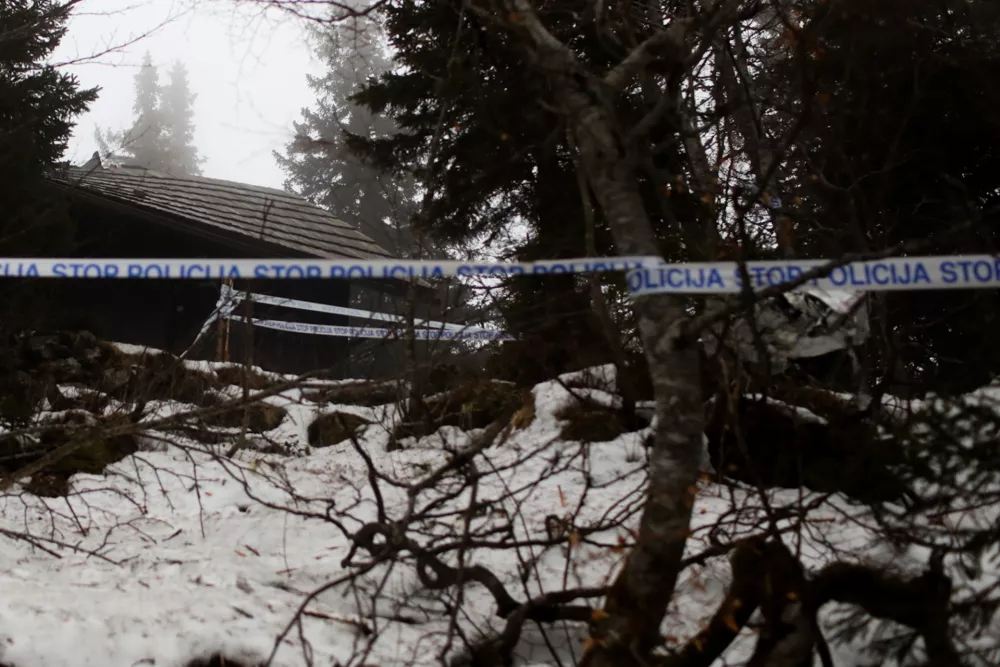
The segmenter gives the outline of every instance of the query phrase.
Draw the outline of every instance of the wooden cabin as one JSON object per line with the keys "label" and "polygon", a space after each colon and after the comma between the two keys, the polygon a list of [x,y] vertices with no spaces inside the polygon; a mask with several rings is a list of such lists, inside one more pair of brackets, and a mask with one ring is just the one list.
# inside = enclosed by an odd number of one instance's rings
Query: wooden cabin
{"label": "wooden cabin", "polygon": [[[71,218],[76,228],[73,257],[139,259],[319,258],[389,259],[391,254],[367,235],[299,196],[280,190],[197,176],[177,176],[136,167],[104,166],[96,155],[83,167],[62,166],[49,177],[50,184],[69,199]],[[105,339],[179,352],[188,348],[215,308],[222,287],[219,280],[66,279],[52,286],[52,327],[86,329]],[[215,359],[225,349],[229,360],[242,362],[252,353],[252,363],[274,371],[297,373],[317,369],[333,369],[343,377],[378,376],[397,371],[396,353],[374,353],[382,342],[253,328],[251,346],[246,346],[248,326],[234,320],[227,333],[219,326],[190,353],[188,358]],[[409,284],[404,281],[322,280],[237,280],[234,289],[340,306],[367,307],[382,303],[382,310],[402,312],[402,302]],[[253,304],[252,317],[334,325],[373,326],[371,321]],[[424,289],[419,310],[423,316],[433,315],[435,298]]]}

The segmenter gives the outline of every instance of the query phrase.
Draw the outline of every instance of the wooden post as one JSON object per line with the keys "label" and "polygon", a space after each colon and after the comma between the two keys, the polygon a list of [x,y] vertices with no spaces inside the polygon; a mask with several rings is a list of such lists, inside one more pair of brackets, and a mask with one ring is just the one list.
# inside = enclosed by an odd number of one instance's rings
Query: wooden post
{"label": "wooden post", "polygon": [[231,321],[227,319],[225,325],[224,344],[223,362],[230,362],[230,341]]}
{"label": "wooden post", "polygon": [[[220,317],[217,324],[217,348],[216,361],[229,362],[230,323],[229,319]],[[223,279],[222,284],[232,288],[233,284],[232,279]]]}
{"label": "wooden post", "polygon": [[244,301],[245,340],[244,359],[247,375],[252,366],[254,358],[253,351],[254,339],[253,341],[254,329],[252,322],[253,312],[253,305],[252,298],[249,298],[250,290],[248,286],[248,297]]}
{"label": "wooden post", "polygon": [[224,349],[224,342],[226,323],[225,319],[220,317],[217,321],[216,327],[217,331],[216,361],[220,363],[223,359]]}

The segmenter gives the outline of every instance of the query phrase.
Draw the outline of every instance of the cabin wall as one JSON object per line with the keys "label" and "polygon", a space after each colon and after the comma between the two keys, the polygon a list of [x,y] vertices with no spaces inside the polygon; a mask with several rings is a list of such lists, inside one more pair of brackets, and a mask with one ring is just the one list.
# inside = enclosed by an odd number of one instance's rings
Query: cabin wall
{"label": "cabin wall", "polygon": [[[406,340],[360,340],[352,351],[352,367],[355,377],[374,377],[383,378],[400,377],[414,366],[425,369],[440,364],[454,364],[472,370],[482,369],[482,355],[473,354],[469,344],[446,340],[415,340],[411,346]],[[411,316],[423,320],[464,324],[461,311],[461,297],[456,290],[444,284],[436,288],[420,287],[416,289],[415,305],[411,310],[407,284],[401,282],[391,283],[384,281],[351,281],[350,286],[351,307],[360,310],[387,314],[407,319]],[[395,329],[402,338],[405,334],[405,325],[401,323],[381,322],[359,318],[350,318],[350,326]]]}
{"label": "cabin wall", "polygon": [[[221,286],[219,280],[135,279],[55,280],[45,286],[45,325],[52,328],[87,329],[103,339],[148,346],[180,353],[189,347],[216,306]],[[155,222],[117,213],[88,203],[75,202],[70,211],[77,226],[77,247],[73,255],[80,258],[234,258],[267,256],[245,248],[237,249],[221,241],[205,239]],[[329,368],[335,376],[350,377],[351,339],[254,328],[252,336],[253,346],[248,348],[246,325],[233,321],[229,330],[229,360],[245,362],[249,350],[253,364],[278,372],[297,373]],[[283,281],[278,280],[236,281],[234,288],[334,305],[348,305],[350,289],[348,281],[320,280]],[[252,317],[336,325],[347,325],[344,317],[253,304]],[[220,329],[214,325],[211,331],[191,353],[188,358],[216,360]]]}
{"label": "cabin wall", "polygon": [[[357,377],[352,366],[354,341],[348,338],[277,330],[260,327],[249,327],[242,321],[232,320],[229,329],[229,359],[238,362],[248,361],[269,370],[290,373],[302,373],[322,370],[337,378]],[[350,283],[339,280],[251,280],[247,281],[235,281],[233,287],[238,290],[332,305],[347,306]],[[236,311],[238,315],[251,318],[337,326],[346,326],[348,322],[346,317],[254,303],[243,302]],[[201,358],[216,358],[214,349],[201,350]],[[251,334],[254,343],[248,360],[246,342]],[[216,345],[219,337],[212,335],[209,346]]]}
{"label": "cabin wall", "polygon": [[[356,339],[352,347],[351,371],[353,376],[386,379],[401,377],[409,366],[411,357],[408,344],[402,340],[370,338],[366,339]],[[389,284],[385,281],[351,281],[348,286],[350,307],[358,310],[385,314],[405,318],[408,311],[404,283]],[[356,317],[352,317],[347,320],[350,327],[387,329],[402,332],[403,324]],[[424,361],[424,346],[417,346],[416,351],[419,360]]]}

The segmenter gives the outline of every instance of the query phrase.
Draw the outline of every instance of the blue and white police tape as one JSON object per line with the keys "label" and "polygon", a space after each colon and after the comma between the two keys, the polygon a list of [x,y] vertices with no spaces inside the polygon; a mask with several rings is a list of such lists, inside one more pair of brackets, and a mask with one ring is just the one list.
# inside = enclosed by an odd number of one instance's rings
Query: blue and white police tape
{"label": "blue and white police tape", "polygon": [[225,293],[225,288],[217,302],[216,307],[205,322],[193,341],[189,347],[179,355],[183,360],[208,333],[212,324],[221,319],[229,319],[240,302]]}
{"label": "blue and white police tape", "polygon": [[[257,303],[307,311],[318,312],[370,320],[403,323],[407,321],[405,317],[384,313],[330,305],[294,299],[235,290],[227,285],[223,284],[220,299],[220,304],[226,301],[237,303],[247,300]],[[451,331],[492,331],[481,327],[468,326],[454,323],[447,323],[415,318],[412,323],[418,327],[426,327]]]}
{"label": "blue and white police tape", "polygon": [[0,277],[75,278],[114,279],[134,278],[147,279],[312,279],[333,278],[420,278],[475,277],[500,278],[518,275],[565,274],[623,271],[661,263],[658,257],[614,257],[573,259],[514,263],[446,261],[336,259],[332,260],[242,259],[197,260],[181,259],[36,259],[0,258]]}
{"label": "blue and white police tape", "polygon": [[[266,319],[249,318],[250,322],[253,326],[270,329],[299,333],[340,337],[383,339],[403,339],[406,335],[404,331],[385,328],[353,327],[302,323]],[[481,341],[492,340],[514,340],[513,336],[500,331],[483,330],[475,331],[454,331],[427,329],[414,329],[414,337],[419,340],[477,340]],[[246,318],[233,314],[223,316],[231,320],[245,322]]]}
{"label": "blue and white police tape", "polygon": [[[714,294],[737,293],[743,288],[737,262],[670,264],[656,257],[619,257],[512,263],[398,260],[240,260],[118,259],[87,260],[67,259],[0,259],[0,277],[74,278],[215,279],[419,278],[442,277],[482,277],[497,278],[518,275],[561,274],[625,271],[632,296],[660,293]],[[986,255],[900,258],[857,262],[835,268],[827,276],[807,282],[814,287],[850,289],[858,291],[919,290],[1000,287],[1000,259]],[[800,277],[809,270],[829,264],[824,260],[778,260],[748,262],[751,287],[755,289],[781,284]]]}
{"label": "blue and white police tape", "polygon": [[[1000,287],[1000,258],[986,255],[970,256],[896,258],[856,262],[833,268],[826,277],[810,280],[804,285],[830,289],[848,289],[854,291],[889,291]],[[742,274],[736,262],[673,264],[663,262],[658,266],[645,266],[628,272],[627,281],[630,293],[634,296],[661,293],[690,294],[713,294],[736,293],[742,290]],[[747,261],[747,271],[751,288],[756,290],[789,282],[798,279],[811,270],[828,265],[830,261],[818,260]]]}

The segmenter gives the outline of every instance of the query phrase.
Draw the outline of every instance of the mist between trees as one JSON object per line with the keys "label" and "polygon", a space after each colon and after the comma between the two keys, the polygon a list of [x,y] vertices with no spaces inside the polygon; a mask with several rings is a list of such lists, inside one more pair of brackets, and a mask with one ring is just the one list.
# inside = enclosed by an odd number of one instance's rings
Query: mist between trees
{"label": "mist between trees", "polygon": [[181,62],[175,62],[169,73],[168,84],[161,86],[158,71],[150,54],[146,53],[134,81],[135,96],[132,108],[134,119],[132,126],[126,130],[96,129],[95,136],[101,156],[113,164],[118,163],[178,175],[199,175],[201,160],[194,145],[194,115],[193,104],[196,96],[189,89],[187,69]]}
{"label": "mist between trees", "polygon": [[[249,299],[165,352],[124,345],[79,330],[45,330],[48,282],[5,280],[0,452],[5,500],[2,533],[39,577],[53,558],[99,557],[89,570],[100,583],[132,559],[196,576],[192,553],[240,528],[239,559],[218,558],[228,582],[212,586],[198,642],[167,659],[181,664],[494,665],[992,665],[1000,662],[998,483],[998,294],[991,290],[864,293],[809,290],[810,278],[734,296],[627,295],[624,274],[594,274],[384,281],[347,290],[349,306],[382,313],[387,339],[349,340],[261,330],[254,318],[343,325]],[[485,0],[388,1],[368,4],[269,2],[304,24],[327,73],[308,80],[317,97],[276,159],[288,175],[286,185],[398,257],[523,260],[655,255],[671,262],[825,259],[822,276],[853,260],[913,255],[996,254],[1000,5],[984,0],[804,0],[604,3]],[[47,190],[45,175],[61,158],[74,119],[96,96],[45,62],[74,3],[0,3],[0,132],[9,204],[2,215],[4,257],[70,254],[80,241],[72,208]],[[109,140],[101,156],[154,171],[198,177],[190,92],[180,65],[163,89],[149,57],[136,77],[135,124]],[[505,342],[430,340],[426,321],[502,329],[516,338]],[[42,664],[46,650],[19,640],[5,611],[0,628],[16,641],[0,658],[5,665]],[[160,644],[137,642],[130,659],[156,658]],[[171,619],[146,626],[164,634],[177,631]]]}

